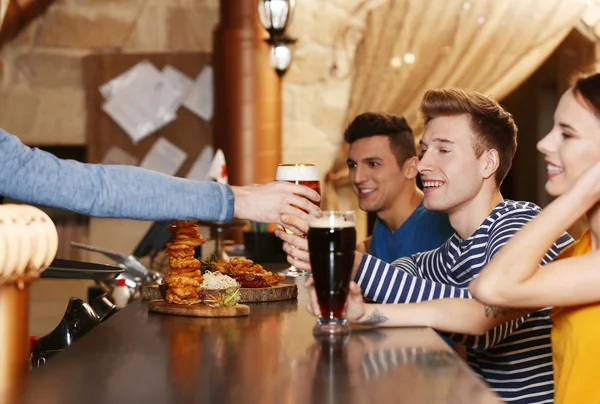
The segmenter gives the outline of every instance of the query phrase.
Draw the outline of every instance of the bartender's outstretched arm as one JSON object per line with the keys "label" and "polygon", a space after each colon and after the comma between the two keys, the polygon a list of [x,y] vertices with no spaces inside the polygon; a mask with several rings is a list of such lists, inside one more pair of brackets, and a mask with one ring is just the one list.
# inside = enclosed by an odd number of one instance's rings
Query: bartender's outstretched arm
{"label": "bartender's outstretched arm", "polygon": [[[231,187],[234,195],[235,202],[234,217],[262,222],[279,224],[295,232],[304,232],[303,223],[307,223],[309,212],[318,211],[319,207],[307,199],[318,202],[320,197],[318,193],[307,187],[280,181],[259,185],[255,185],[239,187]],[[300,228],[283,221],[282,217],[293,217],[297,219],[294,223],[298,223]]]}
{"label": "bartender's outstretched arm", "polygon": [[220,221],[227,221],[235,217],[256,221],[283,224],[280,220],[281,214],[296,215],[306,219],[307,214],[291,205],[295,205],[307,211],[319,209],[303,197],[304,196],[318,203],[320,195],[306,187],[282,182],[252,186],[232,187],[214,182],[193,181],[131,166],[88,164],[58,158],[50,153],[24,145],[18,138],[0,128],[0,194],[22,202],[60,208],[91,216],[148,220],[196,219]]}

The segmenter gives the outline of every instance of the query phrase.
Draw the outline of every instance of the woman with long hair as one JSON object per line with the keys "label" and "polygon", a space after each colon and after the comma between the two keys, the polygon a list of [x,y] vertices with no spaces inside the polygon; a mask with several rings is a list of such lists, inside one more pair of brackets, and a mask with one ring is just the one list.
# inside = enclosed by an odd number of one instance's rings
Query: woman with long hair
{"label": "woman with long hair", "polygon": [[[547,166],[546,191],[557,198],[534,219],[520,230],[501,250],[470,285],[471,294],[484,304],[498,307],[528,309],[554,306],[551,317],[553,321],[552,336],[553,362],[555,386],[555,404],[600,403],[600,389],[597,385],[597,376],[600,370],[600,231],[600,73],[579,78],[561,98],[555,112],[553,129],[538,143],[538,150],[545,155]],[[541,267],[541,259],[554,241],[584,215],[590,227],[578,241],[567,248],[553,262]]]}

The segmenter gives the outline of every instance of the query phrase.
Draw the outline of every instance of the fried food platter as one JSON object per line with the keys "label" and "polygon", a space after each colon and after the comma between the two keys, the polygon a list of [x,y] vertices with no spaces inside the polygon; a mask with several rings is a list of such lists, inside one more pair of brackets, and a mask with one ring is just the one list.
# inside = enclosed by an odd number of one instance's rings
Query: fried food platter
{"label": "fried food platter", "polygon": [[168,227],[174,235],[173,241],[167,244],[166,253],[169,257],[169,268],[164,279],[165,284],[142,287],[142,298],[149,300],[149,310],[166,314],[209,317],[231,317],[248,315],[251,309],[247,306],[239,304],[293,299],[297,297],[297,285],[281,283],[285,278],[279,274],[266,271],[261,265],[249,260],[237,257],[227,261],[216,259],[201,261],[194,257],[196,247],[206,242],[198,232],[198,222],[194,220],[178,220]]}
{"label": "fried food platter", "polygon": [[[298,290],[296,284],[289,284],[281,283],[284,277],[265,271],[259,264],[255,264],[253,261],[240,258],[234,258],[229,261],[217,260],[219,261],[211,260],[205,261],[202,268],[211,271],[217,271],[230,276],[237,280],[241,286],[239,290],[241,297],[239,303],[252,303],[276,301],[289,300],[297,298]],[[166,289],[166,285],[162,285],[162,290],[156,285],[142,287],[142,296],[144,300],[149,300],[165,298]],[[267,272],[266,276],[259,280],[259,277],[263,272]]]}
{"label": "fried food platter", "polygon": [[285,278],[278,274],[267,271],[259,264],[247,259],[236,257],[228,261],[220,260],[208,263],[209,267],[222,273],[231,276],[241,284],[240,292],[241,296],[240,302],[246,303],[250,303],[287,300],[297,298],[297,286],[294,284],[287,284],[281,283]]}
{"label": "fried food platter", "polygon": [[167,243],[166,253],[169,257],[169,268],[165,277],[166,288],[163,299],[151,300],[148,305],[150,311],[166,314],[205,317],[232,317],[249,315],[250,310],[248,306],[238,304],[240,297],[240,285],[232,278],[219,273],[208,272],[202,273],[201,269],[202,265],[200,261],[194,257],[196,247],[202,245],[205,241],[198,231],[198,221],[192,220],[178,220],[168,227],[174,236],[172,242]]}

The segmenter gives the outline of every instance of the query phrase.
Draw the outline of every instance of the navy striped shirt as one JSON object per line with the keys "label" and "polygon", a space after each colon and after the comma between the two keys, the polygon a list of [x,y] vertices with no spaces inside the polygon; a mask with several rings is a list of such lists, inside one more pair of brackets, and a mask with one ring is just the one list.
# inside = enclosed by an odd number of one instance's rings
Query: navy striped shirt
{"label": "navy striped shirt", "polygon": [[[369,255],[364,255],[356,277],[365,297],[379,303],[409,303],[444,298],[471,298],[467,286],[513,234],[539,213],[540,208],[534,203],[505,200],[496,206],[492,212],[466,241],[455,234],[438,249],[396,260],[390,265]],[[548,308],[500,325],[480,336],[450,335],[453,339],[467,345],[467,362],[505,401],[516,403],[553,403],[553,380],[550,336],[551,322]],[[546,264],[555,258],[561,250],[574,241],[568,234],[564,233],[554,244],[544,257],[542,264]]]}

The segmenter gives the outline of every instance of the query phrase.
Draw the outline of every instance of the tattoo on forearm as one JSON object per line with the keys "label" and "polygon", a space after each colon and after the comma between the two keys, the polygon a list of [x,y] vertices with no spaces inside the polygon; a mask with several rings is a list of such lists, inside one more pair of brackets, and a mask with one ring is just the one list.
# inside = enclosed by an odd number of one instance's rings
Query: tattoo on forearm
{"label": "tattoo on forearm", "polygon": [[527,314],[530,310],[518,308],[514,309],[488,305],[484,305],[485,316],[488,317],[493,316],[495,319],[499,316],[504,316],[516,313],[523,315]]}
{"label": "tattoo on forearm", "polygon": [[358,324],[371,326],[375,326],[386,322],[390,319],[378,310],[376,308],[374,311],[363,320],[359,321]]}

